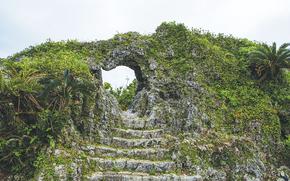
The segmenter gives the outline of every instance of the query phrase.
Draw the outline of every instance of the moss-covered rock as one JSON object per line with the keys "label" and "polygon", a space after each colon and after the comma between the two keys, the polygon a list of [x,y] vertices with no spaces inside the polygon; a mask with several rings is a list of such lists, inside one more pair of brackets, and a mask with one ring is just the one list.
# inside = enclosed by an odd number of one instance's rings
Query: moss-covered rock
{"label": "moss-covered rock", "polygon": [[[7,119],[14,121],[24,119],[10,112],[19,112],[17,99],[21,92],[34,95],[43,102],[38,106],[45,107],[46,112],[40,111],[37,105],[26,109],[37,113],[45,118],[49,111],[64,112],[66,121],[61,127],[61,133],[56,137],[48,137],[46,146],[40,148],[54,149],[48,159],[42,158],[41,154],[45,149],[36,151],[40,154],[37,159],[37,171],[44,173],[53,173],[46,178],[50,179],[59,172],[66,173],[62,176],[66,178],[69,172],[77,174],[73,177],[77,180],[83,175],[98,169],[94,166],[88,167],[85,161],[86,154],[79,150],[82,146],[95,143],[109,143],[113,136],[115,127],[122,127],[122,116],[121,111],[115,98],[102,88],[101,69],[110,70],[121,65],[129,67],[135,71],[137,82],[137,93],[131,107],[131,111],[150,124],[150,129],[156,127],[164,129],[169,141],[167,146],[178,166],[175,170],[176,173],[197,174],[208,180],[273,180],[279,177],[279,167],[289,162],[289,159],[279,155],[285,155],[286,147],[282,140],[287,137],[289,124],[289,71],[284,71],[282,81],[270,81],[263,84],[258,84],[252,75],[249,66],[248,53],[257,47],[259,43],[220,34],[216,35],[200,30],[190,30],[182,24],[170,23],[162,23],[152,35],[144,35],[134,32],[116,35],[111,39],[94,42],[85,42],[81,43],[76,41],[60,42],[47,42],[38,46],[31,47],[10,57],[6,60],[1,60],[0,77],[1,84],[0,95],[5,97],[5,102],[0,107],[1,128],[7,126],[3,121]],[[74,92],[70,100],[62,109],[51,109],[49,99],[40,94],[47,82],[37,79],[31,86],[23,86],[17,89],[10,89],[4,85],[8,82],[15,86],[14,77],[6,73],[22,73],[24,70],[44,72],[46,81],[55,78],[60,78],[66,70],[72,71],[75,79],[85,83],[82,88],[93,85],[89,92],[82,92],[82,89],[72,88]],[[61,162],[55,154],[55,150],[59,149],[60,142],[64,151],[72,155],[67,157],[60,156]],[[5,154],[9,148],[2,145],[7,145],[8,137],[1,136],[1,156]],[[18,174],[21,169],[14,171],[7,169],[9,173]],[[19,123],[15,123],[6,130],[7,133]],[[79,166],[73,166],[74,170],[67,170],[71,164]],[[20,83],[24,84],[26,79],[20,79]],[[25,135],[22,131],[16,135]],[[13,162],[15,166],[22,163]]]}

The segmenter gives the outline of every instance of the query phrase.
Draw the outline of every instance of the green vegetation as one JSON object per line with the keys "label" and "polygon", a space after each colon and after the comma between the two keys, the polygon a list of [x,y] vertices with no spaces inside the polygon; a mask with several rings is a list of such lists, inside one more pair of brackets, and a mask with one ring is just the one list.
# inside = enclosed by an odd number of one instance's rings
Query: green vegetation
{"label": "green vegetation", "polygon": [[[261,85],[253,76],[251,67],[252,62],[249,56],[251,52],[262,46],[258,43],[221,34],[216,35],[203,31],[194,29],[190,31],[183,24],[169,23],[163,23],[157,28],[156,32],[153,36],[157,42],[156,47],[163,53],[159,53],[159,62],[167,71],[159,71],[159,79],[171,77],[170,84],[175,85],[164,90],[166,92],[175,88],[181,92],[174,92],[182,95],[181,97],[189,96],[193,103],[199,106],[199,109],[209,115],[211,121],[208,126],[219,132],[223,132],[232,135],[246,136],[254,139],[258,138],[256,143],[259,147],[263,147],[270,152],[275,152],[280,144],[281,130],[287,135],[290,122],[289,116],[290,104],[289,99],[290,85],[289,81],[290,72],[286,70],[282,71],[282,80],[270,80]],[[198,94],[192,94],[192,88],[184,84],[182,80],[186,79],[191,75],[195,75],[193,80],[197,82],[208,91],[208,93]],[[274,145],[271,139],[275,140]],[[286,138],[283,135],[282,139]]]}
{"label": "green vegetation", "polygon": [[[221,134],[213,132],[209,132],[211,133],[203,135],[203,138],[197,139],[193,142],[189,140],[184,140],[181,144],[181,151],[183,156],[189,156],[187,157],[181,157],[181,161],[186,162],[189,158],[193,164],[204,166],[209,166],[217,168],[221,168],[225,165],[228,165],[229,167],[233,167],[236,165],[246,161],[247,158],[251,158],[255,154],[251,151],[254,149],[254,143],[248,140],[228,135]],[[239,151],[236,150],[239,149]]]}
{"label": "green vegetation", "polygon": [[33,173],[34,167],[34,161],[38,154],[46,147],[54,148],[58,139],[61,135],[62,129],[70,124],[72,111],[83,104],[88,104],[89,100],[93,100],[92,91],[96,89],[93,76],[91,75],[90,71],[81,54],[70,50],[72,48],[64,48],[70,44],[74,45],[74,42],[61,42],[57,43],[49,42],[45,44],[26,50],[20,54],[0,62],[0,95],[1,99],[0,110],[0,127],[1,131],[0,140],[0,169],[5,172],[14,174],[19,173],[26,173],[28,177]]}
{"label": "green vegetation", "polygon": [[118,89],[113,89],[111,85],[107,82],[104,83],[104,88],[110,92],[111,94],[115,96],[118,102],[121,109],[123,110],[127,110],[133,101],[134,97],[136,93],[137,86],[137,82],[135,78],[128,86],[123,88],[124,87],[116,88]]}
{"label": "green vegetation", "polygon": [[273,43],[272,47],[265,44],[261,45],[263,46],[258,47],[256,51],[251,52],[251,54],[250,59],[253,61],[252,66],[260,82],[261,82],[267,79],[272,79],[277,78],[277,77],[281,71],[282,68],[290,68],[290,49],[286,49],[290,44],[286,43],[282,45],[277,49],[276,47],[276,43]]}
{"label": "green vegetation", "polygon": [[[277,51],[275,43],[271,47],[245,39],[241,39],[221,34],[216,35],[205,31],[193,29],[189,30],[183,24],[170,23],[161,23],[154,34],[144,36],[134,32],[119,34],[108,40],[88,43],[81,43],[76,41],[58,42],[49,41],[38,46],[32,47],[0,61],[0,170],[12,174],[26,173],[29,178],[34,174],[34,170],[44,166],[53,172],[53,163],[72,162],[73,158],[59,160],[52,155],[45,159],[44,153],[47,149],[51,150],[62,145],[69,154],[72,141],[77,144],[83,142],[89,132],[85,128],[97,127],[95,122],[87,124],[91,107],[106,108],[110,107],[110,100],[105,100],[99,92],[101,84],[93,74],[89,67],[91,59],[98,66],[109,60],[114,60],[114,56],[121,52],[128,56],[128,61],[140,68],[145,83],[149,82],[145,90],[153,95],[144,94],[144,100],[140,100],[138,109],[146,109],[154,103],[156,116],[166,121],[167,127],[181,135],[181,162],[187,162],[189,158],[192,163],[221,169],[226,167],[229,171],[237,164],[242,164],[252,158],[261,155],[261,159],[264,164],[282,162],[289,165],[290,136],[290,80],[288,44],[284,44]],[[116,97],[122,110],[127,110],[132,102],[136,92],[136,80],[127,87],[114,90],[109,83],[105,83],[103,87]],[[186,122],[179,123],[189,117],[192,110],[192,125],[185,131],[178,128],[187,126]],[[200,134],[197,139],[187,141],[185,136],[188,132]],[[67,133],[72,124],[76,126],[76,133]],[[100,111],[93,111],[94,119],[98,120]],[[286,156],[282,159],[274,156],[281,153]],[[193,105],[199,110],[189,109]],[[110,115],[105,115],[106,119],[110,119]],[[144,113],[148,110],[139,110]]]}

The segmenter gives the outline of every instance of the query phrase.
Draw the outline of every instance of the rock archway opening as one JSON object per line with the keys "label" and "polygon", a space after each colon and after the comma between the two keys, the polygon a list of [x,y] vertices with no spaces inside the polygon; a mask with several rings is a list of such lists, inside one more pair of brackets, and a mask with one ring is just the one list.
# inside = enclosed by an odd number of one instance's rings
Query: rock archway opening
{"label": "rock archway opening", "polygon": [[136,79],[136,78],[135,74],[133,70],[125,66],[119,66],[109,71],[103,70],[102,69],[102,74],[103,84],[105,83],[109,83],[114,89],[121,88],[121,87],[124,88],[126,87]]}
{"label": "rock archway opening", "polygon": [[142,75],[140,70],[139,72],[137,67],[137,71],[130,68],[126,66],[118,66],[110,70],[106,70],[102,69],[102,79],[104,88],[110,92],[110,93],[116,97],[122,110],[127,110],[130,106],[134,99],[134,98],[138,91],[142,90],[144,86],[140,80],[142,81]]}

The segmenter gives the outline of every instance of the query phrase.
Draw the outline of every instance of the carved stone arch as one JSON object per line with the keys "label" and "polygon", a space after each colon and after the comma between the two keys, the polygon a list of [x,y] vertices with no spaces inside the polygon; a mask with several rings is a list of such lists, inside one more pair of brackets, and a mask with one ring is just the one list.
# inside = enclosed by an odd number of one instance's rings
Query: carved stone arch
{"label": "carved stone arch", "polygon": [[122,50],[116,49],[118,50],[113,50],[108,59],[103,60],[102,67],[101,65],[102,69],[103,69],[107,71],[111,70],[119,66],[124,66],[128,67],[134,71],[136,79],[137,79],[137,92],[142,90],[142,89],[147,87],[147,80],[146,76],[143,72],[142,67],[138,62],[140,62],[140,55],[139,57],[133,56],[134,52],[127,50]]}

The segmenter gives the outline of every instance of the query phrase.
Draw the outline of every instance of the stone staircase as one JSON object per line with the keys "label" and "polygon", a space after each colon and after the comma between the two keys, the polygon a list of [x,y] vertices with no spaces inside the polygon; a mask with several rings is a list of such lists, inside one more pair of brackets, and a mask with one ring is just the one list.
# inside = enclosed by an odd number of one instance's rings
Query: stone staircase
{"label": "stone staircase", "polygon": [[174,173],[176,169],[176,164],[171,158],[169,151],[166,147],[167,141],[164,137],[164,130],[159,127],[154,123],[140,118],[129,112],[123,112],[123,125],[119,128],[113,128],[113,133],[114,137],[108,141],[108,138],[103,138],[103,145],[93,146],[86,147],[86,151],[90,155],[89,160],[90,165],[97,168],[98,172],[96,172],[87,177],[88,180],[94,181],[101,180],[124,181],[130,180],[131,181],[139,180],[146,181],[165,181],[169,180],[180,181],[198,181],[203,179],[199,176],[178,175]]}

